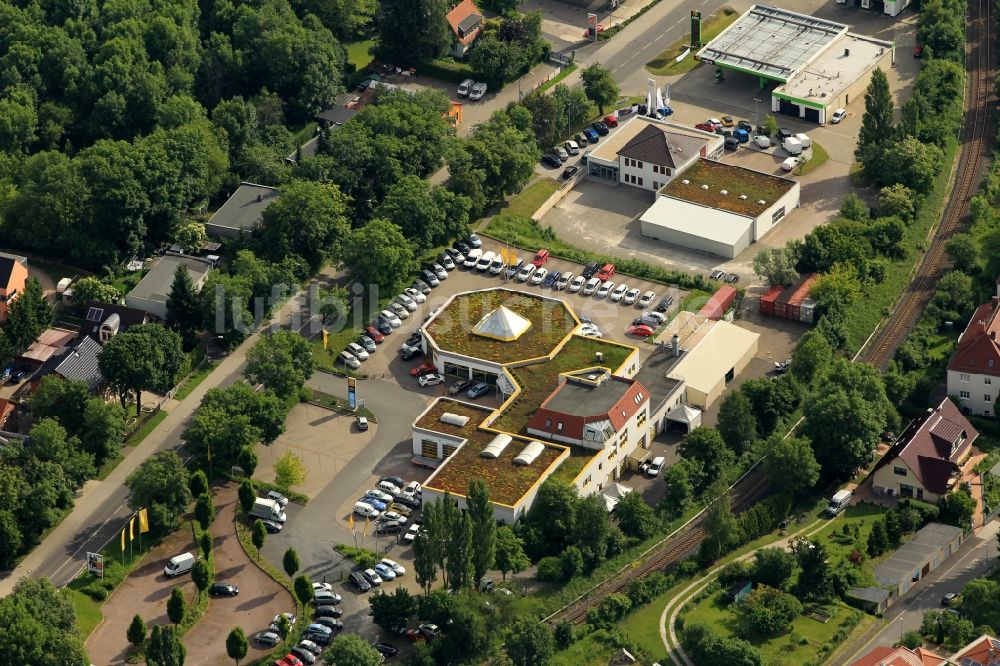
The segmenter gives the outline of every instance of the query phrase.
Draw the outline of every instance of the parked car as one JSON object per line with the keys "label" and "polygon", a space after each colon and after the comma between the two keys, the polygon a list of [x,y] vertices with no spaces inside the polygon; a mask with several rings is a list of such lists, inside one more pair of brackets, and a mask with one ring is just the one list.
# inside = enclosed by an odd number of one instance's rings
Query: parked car
{"label": "parked car", "polygon": [[560,160],[564,162],[568,160],[570,156],[567,150],[562,146],[555,146],[552,150],[555,154],[559,156]]}
{"label": "parked car", "polygon": [[529,263],[530,264],[525,264],[517,275],[517,280],[521,282],[526,282],[533,274],[537,267],[533,264]]}
{"label": "parked car", "polygon": [[399,352],[402,360],[407,361],[412,360],[412,359],[423,355],[423,351],[421,347],[415,345],[405,344],[401,346]]}
{"label": "parked car", "polygon": [[347,579],[361,592],[366,592],[370,590],[371,586],[363,576],[357,572],[352,572]]}
{"label": "parked car", "polygon": [[[316,588],[316,584],[314,584],[314,603],[318,606],[334,606],[339,605],[342,601],[341,595],[332,591],[329,587]],[[330,585],[326,584],[320,583],[320,585]]]}
{"label": "parked car", "polygon": [[591,127],[589,127],[582,130],[583,134],[590,144],[594,144],[598,143],[599,139],[599,135],[597,131]]}
{"label": "parked car", "polygon": [[722,126],[729,128],[734,127],[736,123],[733,117],[728,115],[722,116],[721,122]]}
{"label": "parked car", "polygon": [[429,362],[425,362],[421,364],[410,369],[409,374],[415,377],[426,374],[432,373],[436,371],[436,367],[433,363]]}
{"label": "parked car", "polygon": [[593,262],[588,264],[582,269],[581,274],[584,278],[589,279],[594,276],[600,268],[600,264]]}
{"label": "parked car", "polygon": [[593,294],[598,289],[601,284],[601,280],[596,277],[592,277],[586,282],[581,291],[582,296],[589,296]]}
{"label": "parked car", "polygon": [[322,633],[318,631],[308,631],[303,634],[303,639],[317,644],[321,646],[326,646],[330,644],[332,640],[332,633]]}
{"label": "parked car", "polygon": [[361,361],[365,361],[369,358],[369,354],[360,344],[353,342],[347,344],[347,350]]}
{"label": "parked car", "polygon": [[362,334],[356,342],[370,354],[375,352],[377,347],[375,341],[371,337],[366,334]]}
{"label": "parked car", "polygon": [[658,303],[655,309],[658,312],[666,312],[667,310],[673,302],[674,298],[668,295],[662,297]]}
{"label": "parked car", "polygon": [[579,292],[586,282],[586,276],[580,275],[573,278],[569,284],[567,288],[570,293],[575,293]]}
{"label": "parked car", "polygon": [[564,147],[567,152],[571,155],[576,155],[579,153],[580,147],[576,141],[572,140],[569,140],[564,143]]}
{"label": "parked car", "polygon": [[466,238],[466,242],[474,249],[482,249],[482,241],[480,237],[474,233],[470,233],[468,237]]}
{"label": "parked car", "polygon": [[440,281],[438,277],[435,272],[429,269],[423,269],[421,272],[422,279],[433,288],[439,286]]}
{"label": "parked car", "polygon": [[424,641],[428,640],[426,636],[420,632],[414,629],[406,629],[404,634],[410,642]]}
{"label": "parked car", "polygon": [[262,520],[263,525],[268,533],[272,534],[282,532],[283,524],[279,522],[271,520]]}
{"label": "parked car", "polygon": [[420,524],[412,524],[409,528],[405,534],[403,538],[404,542],[409,543],[413,541],[420,529]]}
{"label": "parked car", "polygon": [[728,273],[724,276],[723,280],[728,283],[737,283],[739,280],[739,275],[735,273]]}
{"label": "parked car", "polygon": [[601,338],[604,336],[599,329],[595,325],[591,324],[583,324],[579,330],[578,333],[583,336],[597,338]]}
{"label": "parked car", "polygon": [[437,258],[439,263],[442,266],[448,271],[455,270],[456,266],[452,257],[446,252],[440,252]]}
{"label": "parked car", "polygon": [[384,335],[377,329],[373,326],[368,326],[365,330],[365,334],[370,338],[377,344],[379,344],[385,340]]}
{"label": "parked car", "polygon": [[570,282],[574,279],[574,273],[568,271],[560,273],[560,274],[554,288],[557,290],[562,290],[566,289]]}
{"label": "parked car", "polygon": [[618,302],[622,301],[625,295],[629,289],[628,285],[624,283],[619,283],[621,284],[616,285],[609,295],[611,302]]}
{"label": "parked car", "polygon": [[325,627],[332,630],[341,630],[344,628],[342,620],[325,617],[321,617],[314,620],[314,624]]}
{"label": "parked car", "polygon": [[549,271],[543,267],[538,267],[533,273],[530,279],[530,284],[535,285],[540,285],[547,275]]}
{"label": "parked car", "polygon": [[724,138],[724,148],[727,150],[736,150],[740,147],[740,143],[738,139],[734,136],[729,136]]}
{"label": "parked car", "polygon": [[269,490],[264,496],[264,498],[276,501],[279,505],[279,506],[283,508],[287,506],[289,502],[288,498],[279,492],[275,490]]}
{"label": "parked car", "polygon": [[[383,580],[388,581],[394,580],[396,578],[396,574],[394,570],[381,562],[375,565],[375,570]],[[398,522],[396,531],[398,531]]]}
{"label": "parked car", "polygon": [[770,148],[771,144],[770,138],[762,134],[758,134],[753,137],[753,142],[757,147],[761,149],[765,149]]}
{"label": "parked car", "polygon": [[352,370],[356,370],[360,368],[361,364],[358,359],[348,352],[342,350],[338,357],[339,361]]}
{"label": "parked car", "polygon": [[654,335],[655,331],[652,327],[642,324],[632,324],[626,328],[626,333],[638,337],[649,337]]}
{"label": "parked car", "polygon": [[466,390],[474,383],[472,379],[466,379],[464,380],[459,380],[452,384],[448,391],[449,395],[453,396]]}
{"label": "parked car", "polygon": [[473,247],[465,240],[456,240],[453,246],[457,250],[464,255],[467,255]]}
{"label": "parked car", "polygon": [[432,288],[429,284],[418,278],[414,280],[412,287],[419,290],[424,294],[429,294]]}
{"label": "parked car", "polygon": [[422,633],[428,638],[432,638],[439,635],[440,631],[437,625],[429,623],[424,623],[419,625],[417,630]]}
{"label": "parked car", "polygon": [[363,508],[357,506],[356,502],[356,509],[361,509],[358,513],[368,518],[376,518],[385,510],[387,505],[385,502],[374,496],[367,494],[361,498],[360,503],[368,505],[374,510],[375,514],[371,515],[363,512]]}
{"label": "parked car", "polygon": [[419,385],[424,388],[444,383],[445,379],[442,375],[435,373],[428,373],[430,374],[421,375],[418,379]]}
{"label": "parked car", "polygon": [[600,136],[605,136],[609,134],[609,128],[607,124],[601,121],[593,122],[591,126]]}
{"label": "parked car", "polygon": [[589,145],[589,141],[586,136],[581,133],[577,133],[573,139],[581,148]]}
{"label": "parked car", "polygon": [[794,132],[784,127],[779,127],[777,134],[777,138],[779,143],[783,142],[788,137],[794,136]]}
{"label": "parked car", "polygon": [[215,583],[210,586],[209,591],[209,596],[237,596],[239,593],[239,588],[235,585],[227,583]]}
{"label": "parked car", "polygon": [[316,607],[314,614],[315,618],[325,617],[340,618],[343,614],[343,610],[334,605],[322,605]]}
{"label": "parked car", "polygon": [[541,159],[542,163],[552,168],[558,168],[562,166],[562,160],[556,154],[550,153],[545,153]]}
{"label": "parked car", "polygon": [[471,87],[469,95],[469,99],[473,101],[477,101],[483,98],[486,93],[488,88],[486,83],[482,82],[477,82]]}
{"label": "parked car", "polygon": [[504,272],[506,279],[514,279],[523,266],[524,264],[524,260],[519,258],[511,265],[508,265]]}
{"label": "parked car", "polygon": [[393,328],[399,328],[402,324],[401,318],[397,314],[397,313],[390,309],[388,309],[381,311],[380,318],[387,323]]}
{"label": "parked car", "polygon": [[800,158],[793,156],[785,159],[781,164],[782,170],[791,172],[799,164]]}
{"label": "parked car", "polygon": [[406,569],[402,566],[393,560],[386,558],[381,560],[380,564],[384,565],[388,567],[395,573],[397,577],[406,574]]}
{"label": "parked car", "polygon": [[387,521],[396,521],[401,524],[405,524],[408,520],[407,516],[405,516],[394,510],[387,510],[380,518],[380,520]]}
{"label": "parked car", "polygon": [[714,133],[716,128],[715,126],[709,123],[699,123],[695,125],[695,129],[711,133]]}
{"label": "parked car", "polygon": [[647,326],[655,330],[661,324],[660,320],[651,316],[654,313],[644,313],[632,321],[632,325],[640,325]]}
{"label": "parked car", "polygon": [[737,127],[748,132],[753,132],[753,126],[747,119],[742,119],[737,122]]}
{"label": "parked car", "polygon": [[624,305],[633,305],[636,301],[639,296],[640,292],[638,288],[632,288],[627,291],[624,296],[622,300]]}
{"label": "parked car", "polygon": [[560,271],[551,271],[545,276],[542,282],[542,286],[546,288],[552,288],[555,283],[557,282],[560,277]]}
{"label": "parked car", "polygon": [[259,631],[252,636],[255,643],[268,647],[274,647],[281,641],[281,637],[276,632],[270,631]]}
{"label": "parked car", "polygon": [[614,115],[608,115],[603,118],[603,123],[610,127],[618,127],[619,123],[617,119]]}
{"label": "parked car", "polygon": [[615,287],[615,283],[614,283],[609,280],[602,283],[598,289],[596,293],[596,298],[604,298],[608,296]]}
{"label": "parked car", "polygon": [[530,263],[537,268],[542,267],[550,257],[550,252],[545,249],[540,249],[536,254]]}
{"label": "parked car", "polygon": [[393,496],[386,491],[379,488],[374,488],[366,491],[363,501],[372,501],[373,506],[379,508],[376,501],[382,505],[379,511],[384,510],[385,506],[393,500]]}
{"label": "parked car", "polygon": [[299,646],[295,646],[290,649],[290,654],[296,657],[303,663],[309,665],[314,664],[317,658],[315,654],[304,648]]}
{"label": "parked car", "polygon": [[384,642],[376,642],[372,644],[373,648],[385,657],[391,657],[398,654],[398,649],[390,643],[382,641]]}
{"label": "parked car", "polygon": [[615,265],[609,263],[604,265],[596,272],[596,277],[602,281],[606,281],[610,279],[615,273],[616,269]]}
{"label": "parked car", "polygon": [[639,299],[638,304],[639,308],[647,308],[652,302],[655,298],[655,292],[651,291],[645,291]]}
{"label": "parked car", "polygon": [[362,572],[365,578],[371,585],[375,586],[379,586],[383,582],[380,576],[372,569],[368,568]]}
{"label": "parked car", "polygon": [[[445,249],[445,252],[449,257],[452,261],[456,267],[463,262],[465,258],[463,253],[455,247],[450,247]],[[444,264],[446,267],[447,269],[447,264]]]}
{"label": "parked car", "polygon": [[269,627],[269,631],[277,631],[279,622],[282,616],[288,621],[289,626],[294,626],[297,620],[295,614],[288,612],[280,613],[275,616],[274,617]]}
{"label": "parked car", "polygon": [[388,475],[386,476],[381,476],[379,479],[379,483],[387,482],[398,488],[402,487],[406,483],[404,479],[398,476],[392,475]]}
{"label": "parked car", "polygon": [[657,477],[662,470],[665,463],[665,458],[661,456],[659,457],[655,457],[651,462],[647,470],[647,474],[652,477]]}
{"label": "parked car", "polygon": [[476,82],[472,79],[466,79],[459,84],[456,92],[458,97],[468,97],[472,87]]}
{"label": "parked car", "polygon": [[320,655],[323,651],[321,647],[315,643],[311,641],[305,640],[301,640],[297,647],[301,647],[315,655]]}
{"label": "parked car", "polygon": [[565,169],[561,175],[562,180],[567,180],[573,177],[579,172],[580,168],[577,166],[570,166]]}
{"label": "parked car", "polygon": [[484,395],[490,391],[490,385],[480,382],[478,382],[469,388],[466,395],[470,399],[476,399]]}

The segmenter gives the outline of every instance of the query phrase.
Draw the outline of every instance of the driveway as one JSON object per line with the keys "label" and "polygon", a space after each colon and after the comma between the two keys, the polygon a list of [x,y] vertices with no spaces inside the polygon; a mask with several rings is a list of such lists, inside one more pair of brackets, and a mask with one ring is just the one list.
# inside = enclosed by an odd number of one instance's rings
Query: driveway
{"label": "driveway", "polygon": [[[235,516],[238,484],[230,483],[213,489],[213,499],[218,514],[210,527],[214,540],[215,581],[236,584],[241,592],[236,597],[212,598],[205,613],[199,621],[184,637],[183,641],[187,649],[187,662],[205,666],[227,666],[233,662],[226,654],[225,638],[234,627],[241,626],[248,636],[267,627],[277,613],[295,611],[295,605],[289,593],[250,560],[241,546],[235,532]],[[251,640],[247,662],[267,655],[271,650],[262,649]]]}
{"label": "driveway", "polygon": [[135,614],[140,615],[148,626],[169,623],[166,613],[166,603],[174,586],[180,586],[189,600],[193,598],[196,589],[189,575],[183,575],[175,579],[168,579],[162,571],[167,559],[184,552],[196,552],[189,530],[179,530],[169,535],[149,552],[140,566],[117,589],[101,608],[104,617],[102,621],[86,640],[85,647],[92,663],[100,665],[124,664],[131,647],[126,638],[126,631]]}

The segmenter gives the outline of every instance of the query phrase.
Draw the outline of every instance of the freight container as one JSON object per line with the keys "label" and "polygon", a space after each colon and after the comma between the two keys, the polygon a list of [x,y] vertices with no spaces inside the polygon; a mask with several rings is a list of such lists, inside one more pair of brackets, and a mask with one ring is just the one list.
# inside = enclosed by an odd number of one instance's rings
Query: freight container
{"label": "freight container", "polygon": [[771,287],[765,294],[761,296],[759,304],[759,311],[764,314],[774,316],[774,311],[775,301],[783,290],[783,286],[779,285],[776,285]]}
{"label": "freight container", "polygon": [[816,302],[814,299],[808,298],[803,300],[800,306],[800,321],[811,324],[814,323]]}
{"label": "freight container", "polygon": [[732,286],[724,285],[712,296],[699,312],[698,314],[714,320],[721,319],[734,301],[737,293]]}

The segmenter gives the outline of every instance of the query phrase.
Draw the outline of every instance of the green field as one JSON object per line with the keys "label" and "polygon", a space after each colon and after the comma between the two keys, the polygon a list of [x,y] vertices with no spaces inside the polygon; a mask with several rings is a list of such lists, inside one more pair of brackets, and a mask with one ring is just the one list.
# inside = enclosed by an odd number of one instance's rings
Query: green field
{"label": "green field", "polygon": [[608,632],[603,630],[598,630],[587,635],[576,642],[564,651],[555,653],[547,663],[551,666],[606,666],[614,655],[616,651],[611,641]]}
{"label": "green field", "polygon": [[514,215],[530,218],[551,195],[559,189],[559,183],[551,178],[541,178],[530,185],[521,192],[507,201],[499,216]]}
{"label": "green field", "polygon": [[800,176],[808,174],[821,166],[830,158],[825,149],[818,143],[813,140],[811,148],[812,157],[806,162],[797,168],[796,173]]}
{"label": "green field", "polygon": [[358,71],[365,69],[372,61],[372,57],[368,51],[375,45],[375,39],[368,39],[359,41],[346,43],[347,55],[347,59],[349,63],[354,64]]}

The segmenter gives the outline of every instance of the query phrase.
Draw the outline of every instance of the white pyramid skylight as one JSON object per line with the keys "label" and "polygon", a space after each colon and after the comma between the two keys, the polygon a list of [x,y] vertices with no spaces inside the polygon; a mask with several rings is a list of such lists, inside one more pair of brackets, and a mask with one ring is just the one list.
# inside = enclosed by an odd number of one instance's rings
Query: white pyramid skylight
{"label": "white pyramid skylight", "polygon": [[483,317],[473,329],[474,334],[502,341],[513,341],[518,338],[533,325],[530,321],[514,312],[505,306],[501,305]]}

